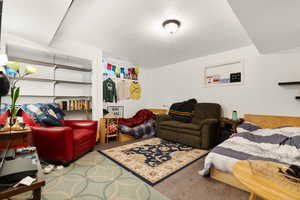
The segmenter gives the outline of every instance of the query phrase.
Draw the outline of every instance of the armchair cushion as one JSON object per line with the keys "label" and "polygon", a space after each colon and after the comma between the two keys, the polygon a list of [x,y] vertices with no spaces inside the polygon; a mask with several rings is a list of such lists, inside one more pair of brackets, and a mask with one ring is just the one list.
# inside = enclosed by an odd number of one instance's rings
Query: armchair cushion
{"label": "armchair cushion", "polygon": [[160,123],[161,127],[167,127],[180,128],[185,129],[196,130],[200,130],[201,126],[197,124],[190,123],[186,123],[177,121],[164,121]]}
{"label": "armchair cushion", "polygon": [[97,121],[85,120],[65,120],[64,123],[64,125],[72,128],[73,129],[97,129]]}
{"label": "armchair cushion", "polygon": [[88,141],[92,138],[93,138],[95,142],[96,138],[96,135],[94,130],[90,129],[74,129],[73,132],[73,137],[75,145],[79,145],[84,143]]}

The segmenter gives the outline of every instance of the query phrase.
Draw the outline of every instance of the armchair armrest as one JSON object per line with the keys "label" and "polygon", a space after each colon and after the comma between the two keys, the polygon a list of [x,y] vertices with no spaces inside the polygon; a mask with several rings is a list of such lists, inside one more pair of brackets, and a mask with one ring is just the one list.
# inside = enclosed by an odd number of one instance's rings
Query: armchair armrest
{"label": "armchair armrest", "polygon": [[[73,132],[72,128],[68,127],[31,127],[32,131],[33,139],[34,144],[37,148],[38,153],[40,157],[46,160],[57,160],[57,158],[62,161],[66,163],[73,159],[74,146],[73,145]],[[51,149],[51,151],[48,150]]]}
{"label": "armchair armrest", "polygon": [[87,120],[65,120],[64,122],[65,126],[71,127],[73,129],[93,129],[97,130],[97,121]]}
{"label": "armchair armrest", "polygon": [[202,148],[207,149],[209,149],[216,145],[219,132],[219,120],[217,119],[205,119],[200,123],[201,139],[201,143]]}

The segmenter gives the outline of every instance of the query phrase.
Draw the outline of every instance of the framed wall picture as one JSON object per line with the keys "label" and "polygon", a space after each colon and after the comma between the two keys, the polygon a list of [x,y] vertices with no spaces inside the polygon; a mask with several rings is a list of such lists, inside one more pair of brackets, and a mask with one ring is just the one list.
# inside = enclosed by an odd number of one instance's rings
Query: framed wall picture
{"label": "framed wall picture", "polygon": [[217,65],[209,66],[205,67],[204,76],[205,85],[206,87],[217,86],[222,86],[239,85],[244,83],[244,63],[241,59],[237,61],[231,62]]}
{"label": "framed wall picture", "polygon": [[108,112],[113,114],[118,118],[123,118],[124,116],[124,106],[108,106],[107,108]]}

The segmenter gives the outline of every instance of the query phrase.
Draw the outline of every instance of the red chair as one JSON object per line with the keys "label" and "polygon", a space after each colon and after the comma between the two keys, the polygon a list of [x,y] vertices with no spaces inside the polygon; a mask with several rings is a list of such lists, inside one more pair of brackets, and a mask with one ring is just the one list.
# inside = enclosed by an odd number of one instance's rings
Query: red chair
{"label": "red chair", "polygon": [[94,148],[96,141],[97,125],[97,121],[81,120],[63,120],[64,126],[60,127],[42,127],[34,122],[30,116],[24,112],[22,112],[23,122],[30,126],[32,130],[33,142],[37,149],[39,155],[43,160],[48,161],[56,161],[64,163],[62,164],[67,164],[71,161],[81,156],[90,151]]}

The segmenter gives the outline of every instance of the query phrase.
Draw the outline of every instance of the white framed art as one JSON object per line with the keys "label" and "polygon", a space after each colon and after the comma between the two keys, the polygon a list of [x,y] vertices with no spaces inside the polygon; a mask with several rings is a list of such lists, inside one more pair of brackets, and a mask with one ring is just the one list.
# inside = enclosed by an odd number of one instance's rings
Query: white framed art
{"label": "white framed art", "polygon": [[215,65],[205,67],[204,74],[204,84],[206,87],[219,86],[220,86],[240,85],[244,84],[244,62],[242,59],[236,61]]}

